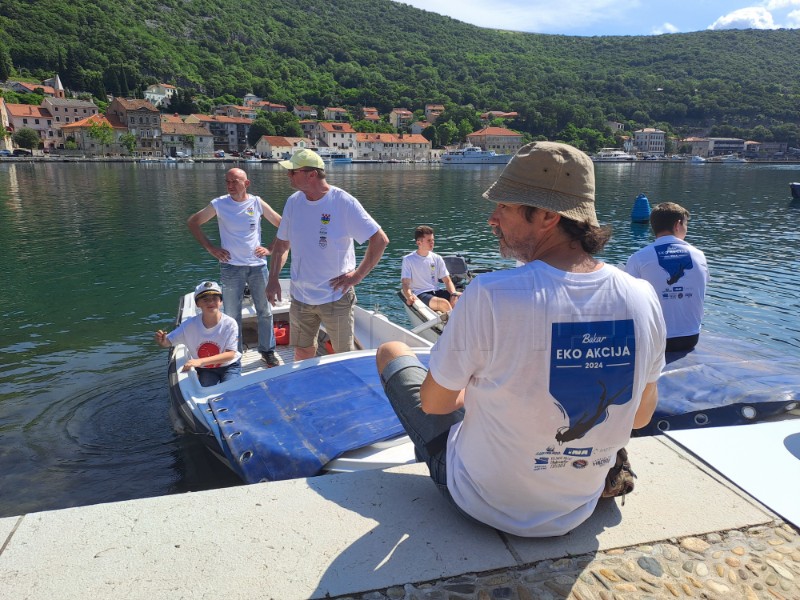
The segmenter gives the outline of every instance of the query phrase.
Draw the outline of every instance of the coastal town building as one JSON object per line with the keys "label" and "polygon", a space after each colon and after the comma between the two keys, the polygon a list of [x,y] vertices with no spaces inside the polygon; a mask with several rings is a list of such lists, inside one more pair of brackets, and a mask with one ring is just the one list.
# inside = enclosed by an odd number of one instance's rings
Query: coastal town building
{"label": "coastal town building", "polygon": [[708,156],[724,156],[732,154],[738,156],[744,153],[745,149],[745,140],[738,138],[725,138],[709,137],[709,152]]}
{"label": "coastal town building", "polygon": [[162,133],[163,151],[166,156],[195,156],[199,157],[212,155],[214,151],[213,138],[209,130],[197,123],[190,123],[169,121],[165,123],[162,119]]}
{"label": "coastal town building", "polygon": [[444,112],[445,108],[442,104],[426,104],[424,109],[425,121],[431,124],[435,123],[439,116]]}
{"label": "coastal town building", "polygon": [[356,133],[356,158],[363,160],[376,160],[421,161],[430,160],[431,143],[421,135],[409,134],[366,133]]}
{"label": "coastal town building", "polygon": [[679,141],[679,145],[682,150],[693,156],[698,156],[704,158],[710,157],[711,142],[708,138],[689,137]]}
{"label": "coastal town building", "polygon": [[63,89],[58,90],[53,87],[54,86],[43,84],[34,84],[26,82],[9,81],[6,85],[10,90],[20,93],[40,93],[46,96],[62,98],[66,95]]}
{"label": "coastal town building", "polygon": [[415,121],[410,125],[410,130],[412,134],[421,134],[424,130],[432,125],[432,124],[426,121]]}
{"label": "coastal town building", "polygon": [[362,110],[363,116],[363,120],[374,122],[376,123],[380,121],[380,115],[377,108],[371,107],[364,107]]}
{"label": "coastal town building", "polygon": [[346,109],[338,107],[326,107],[323,112],[323,119],[330,121],[342,122],[348,120],[348,113]]}
{"label": "coastal town building", "polygon": [[258,110],[253,104],[242,106],[229,104],[225,105],[218,105],[213,108],[213,115],[230,117],[234,118],[239,117],[253,120],[257,117]]}
{"label": "coastal town building", "polygon": [[263,158],[276,158],[285,159],[289,158],[296,152],[303,149],[308,148],[316,149],[314,141],[308,138],[289,137],[281,136],[265,136],[260,137],[255,146],[256,153]]}
{"label": "coastal town building", "polygon": [[55,136],[52,126],[52,117],[48,110],[44,107],[25,104],[4,103],[5,112],[7,116],[8,125],[7,130],[12,135],[24,128],[26,128],[36,131],[42,143],[45,147],[50,147],[54,144]]}
{"label": "coastal town building", "polygon": [[634,145],[638,152],[651,155],[662,156],[664,155],[666,144],[666,135],[664,131],[654,128],[643,128],[634,132]]}
{"label": "coastal town building", "polygon": [[134,135],[136,139],[135,156],[161,156],[162,152],[161,135],[161,123],[160,114],[157,108],[147,100],[141,99],[127,99],[116,97],[109,105],[105,116],[114,128],[120,125],[126,127],[130,133]]}
{"label": "coastal town building", "polygon": [[[104,115],[95,114],[85,118],[59,127],[64,140],[73,140],[80,151],[87,156],[93,156],[111,154],[127,154],[127,150],[120,142],[120,137],[128,132],[128,128],[118,122],[111,123]],[[93,127],[104,125],[111,127],[113,134],[113,138],[110,144],[103,144],[91,134]]]}
{"label": "coastal town building", "polygon": [[313,137],[319,141],[319,145],[331,148],[337,148],[348,151],[355,147],[356,143],[356,132],[349,123],[342,123],[320,122],[314,130],[315,134]]}
{"label": "coastal town building", "polygon": [[405,108],[394,108],[389,115],[389,121],[392,126],[399,130],[403,129],[409,126],[413,119],[413,113]]}
{"label": "coastal town building", "polygon": [[510,129],[499,127],[486,127],[466,136],[468,142],[474,146],[478,146],[487,151],[493,150],[499,154],[514,154],[522,145],[523,135]]}
{"label": "coastal town building", "polygon": [[162,83],[157,83],[147,87],[144,93],[144,98],[157,107],[166,107],[177,93],[177,88],[173,85]]}
{"label": "coastal town building", "polygon": [[241,117],[231,117],[220,115],[193,114],[187,117],[185,122],[198,124],[204,127],[212,134],[214,150],[222,150],[226,152],[243,152],[248,146],[247,137],[253,119]]}
{"label": "coastal town building", "polygon": [[612,121],[606,121],[604,125],[611,130],[612,134],[618,133],[624,131],[625,127],[623,123]]}
{"label": "coastal town building", "polygon": [[311,119],[316,120],[318,116],[318,113],[315,107],[310,106],[302,105],[295,105],[292,112],[301,120],[306,119]]}
{"label": "coastal town building", "polygon": [[788,143],[784,142],[764,141],[747,141],[745,144],[744,157],[752,159],[779,159],[786,156],[788,149]]}
{"label": "coastal town building", "polygon": [[0,126],[7,135],[0,136],[0,149],[11,151],[13,148],[10,133],[10,128],[8,114],[6,107],[5,99],[0,97]]}
{"label": "coastal town building", "polygon": [[93,102],[82,100],[68,98],[50,97],[45,97],[42,102],[41,106],[47,110],[52,116],[52,132],[48,132],[47,142],[46,147],[55,148],[63,148],[65,140],[62,130],[63,126],[83,120],[94,115],[99,114],[99,109]]}
{"label": "coastal town building", "polygon": [[[273,103],[268,101],[259,100],[249,105],[258,110],[265,112],[289,112],[286,106],[282,104]],[[241,116],[247,116],[246,114]]]}

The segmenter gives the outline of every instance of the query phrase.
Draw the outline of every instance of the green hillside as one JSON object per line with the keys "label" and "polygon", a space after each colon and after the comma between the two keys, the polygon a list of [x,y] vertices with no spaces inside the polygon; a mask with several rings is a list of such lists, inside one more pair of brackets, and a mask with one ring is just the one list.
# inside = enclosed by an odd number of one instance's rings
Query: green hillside
{"label": "green hillside", "polygon": [[228,93],[240,98],[248,92],[285,104],[374,106],[385,112],[398,105],[417,110],[427,102],[470,104],[477,109],[517,110],[522,116],[514,125],[534,135],[554,136],[568,125],[595,128],[607,118],[639,126],[668,126],[685,133],[716,127],[715,131],[797,141],[800,97],[800,31],[712,31],[644,37],[571,37],[487,30],[387,0],[297,0],[291,3],[268,0],[84,0],[5,0],[0,6],[0,59],[10,56],[15,73],[43,77],[58,72],[67,87],[125,96],[161,80],[212,98]]}

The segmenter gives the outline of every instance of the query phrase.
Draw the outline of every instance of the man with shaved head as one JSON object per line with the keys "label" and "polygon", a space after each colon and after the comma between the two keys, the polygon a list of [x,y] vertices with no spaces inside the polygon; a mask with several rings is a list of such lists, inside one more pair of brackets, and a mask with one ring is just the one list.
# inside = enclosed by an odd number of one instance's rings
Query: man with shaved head
{"label": "man with shaved head", "polygon": [[[277,228],[282,217],[261,198],[248,193],[249,181],[245,172],[237,167],[226,172],[225,180],[228,194],[215,198],[204,208],[191,216],[187,223],[191,232],[204,248],[220,262],[222,288],[225,299],[223,306],[224,313],[236,319],[239,329],[239,350],[242,351],[242,336],[241,313],[245,285],[249,286],[258,318],[258,349],[267,367],[274,367],[283,363],[276,350],[271,307],[265,293],[268,277],[267,257],[271,252],[261,245],[261,217]],[[200,227],[215,216],[218,222],[221,246],[214,245]]]}

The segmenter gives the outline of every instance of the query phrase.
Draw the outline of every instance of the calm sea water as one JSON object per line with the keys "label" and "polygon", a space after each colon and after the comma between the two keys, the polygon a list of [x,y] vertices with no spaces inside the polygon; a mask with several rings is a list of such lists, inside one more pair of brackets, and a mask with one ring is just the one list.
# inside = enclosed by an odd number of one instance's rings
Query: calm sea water
{"label": "calm sea water", "polygon": [[[207,456],[196,440],[175,435],[169,423],[165,352],[152,342],[152,330],[172,326],[179,297],[203,278],[218,278],[218,265],[195,241],[185,226],[186,218],[224,190],[224,171],[232,165],[96,164],[4,164],[0,164],[0,243],[3,302],[0,323],[0,517],[35,511],[234,485],[239,482]],[[597,165],[599,218],[614,227],[615,236],[602,257],[615,265],[652,239],[646,227],[630,224],[630,213],[636,194],[645,193],[652,203],[669,200],[685,205],[692,213],[688,239],[706,251],[712,275],[705,321],[706,330],[754,339],[795,356],[800,348],[800,232],[800,205],[790,199],[788,183],[800,179],[800,167],[769,165],[695,165],[647,163]],[[378,267],[358,289],[359,303],[406,323],[396,292],[402,255],[413,250],[413,227],[424,222],[436,227],[438,252],[464,252],[475,266],[513,266],[501,257],[486,222],[491,206],[479,196],[499,174],[501,167],[441,167],[433,165],[335,165],[329,180],[356,195],[387,231],[392,243]],[[247,164],[253,190],[280,211],[291,190],[284,171],[274,164]],[[275,233],[266,225],[265,242]],[[217,235],[214,222],[208,234]]]}

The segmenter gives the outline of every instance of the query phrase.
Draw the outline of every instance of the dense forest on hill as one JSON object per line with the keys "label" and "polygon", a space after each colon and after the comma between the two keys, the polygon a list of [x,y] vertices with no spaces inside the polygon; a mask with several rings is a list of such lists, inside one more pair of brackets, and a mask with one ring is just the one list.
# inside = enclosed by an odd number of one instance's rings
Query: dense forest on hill
{"label": "dense forest on hill", "polygon": [[520,118],[511,126],[534,135],[555,136],[566,127],[599,128],[606,119],[621,121],[633,127],[657,126],[679,133],[743,134],[758,139],[781,139],[800,146],[800,30],[708,31],[657,36],[573,37],[488,30],[387,0],[296,0],[291,3],[269,0],[4,0],[0,6],[0,71],[11,63],[12,73],[44,78],[58,72],[68,88],[90,90],[95,96],[140,94],[146,84],[163,81],[211,98],[227,94],[240,98],[249,91],[275,103],[377,107],[382,113],[401,106],[414,110],[432,102],[520,112]]}

